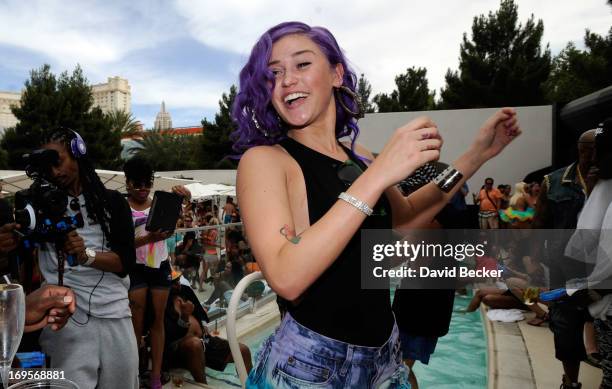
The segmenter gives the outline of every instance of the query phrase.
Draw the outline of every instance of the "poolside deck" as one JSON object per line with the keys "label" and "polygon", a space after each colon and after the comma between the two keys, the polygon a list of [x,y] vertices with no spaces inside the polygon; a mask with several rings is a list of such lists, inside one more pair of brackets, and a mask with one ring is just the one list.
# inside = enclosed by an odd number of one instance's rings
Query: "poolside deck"
{"label": "poolside deck", "polygon": [[[492,322],[486,318],[486,309],[483,305],[481,309],[483,323],[487,337],[488,349],[488,389],[543,389],[558,388],[561,382],[562,370],[561,363],[554,358],[553,335],[547,325],[536,327],[528,325],[525,322],[533,317],[534,313],[526,313],[527,320],[516,323],[508,323]],[[256,312],[245,315],[237,323],[238,338],[241,338],[275,320],[279,321],[278,305],[272,301],[257,309]],[[583,389],[597,389],[601,380],[601,371],[582,362],[580,370],[580,380],[583,385]],[[214,387],[193,382],[187,379],[182,387],[186,389],[195,388],[212,388]],[[197,293],[199,298],[207,298],[211,290]],[[225,327],[219,328],[219,336],[226,338]],[[164,388],[176,388],[170,381]]]}
{"label": "poolside deck", "polygon": [[[559,388],[563,372],[561,363],[554,358],[553,335],[547,325],[540,327],[529,326],[525,321],[514,323],[491,322],[486,317],[486,308],[482,308],[483,320],[488,339],[489,377],[489,389],[542,389]],[[583,383],[583,389],[598,389],[601,381],[601,371],[587,364],[581,363],[579,380]],[[534,313],[526,313],[527,320],[533,318]]]}

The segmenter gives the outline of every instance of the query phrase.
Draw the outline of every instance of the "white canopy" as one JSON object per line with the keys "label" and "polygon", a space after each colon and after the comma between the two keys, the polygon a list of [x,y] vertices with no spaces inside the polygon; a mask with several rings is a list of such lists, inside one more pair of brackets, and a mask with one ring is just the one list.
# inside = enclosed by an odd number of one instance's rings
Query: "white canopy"
{"label": "white canopy", "polygon": [[206,170],[192,170],[170,171],[162,171],[156,172],[163,176],[179,178],[186,178],[195,180],[204,184],[217,184],[217,183],[235,186],[237,170],[222,170],[208,169]]}
{"label": "white canopy", "polygon": [[[6,170],[0,170],[0,182],[3,186],[2,190],[10,193],[14,193],[20,190],[28,188],[32,184],[32,180],[22,171]],[[125,192],[125,176],[123,172],[119,171],[115,171],[96,169],[96,172],[105,186],[109,189],[117,190],[121,192]],[[191,183],[197,183],[197,181],[185,179],[180,179],[161,176],[156,173],[153,190],[159,190],[170,191],[173,186],[178,185],[187,185]]]}
{"label": "white canopy", "polygon": [[211,198],[217,196],[235,196],[235,187],[221,184],[210,184],[192,183],[185,186],[191,191],[192,199],[197,200],[207,198]]}

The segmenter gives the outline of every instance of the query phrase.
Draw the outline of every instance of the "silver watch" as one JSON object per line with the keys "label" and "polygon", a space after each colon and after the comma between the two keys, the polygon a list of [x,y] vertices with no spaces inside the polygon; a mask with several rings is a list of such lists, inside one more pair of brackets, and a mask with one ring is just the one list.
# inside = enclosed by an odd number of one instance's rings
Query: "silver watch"
{"label": "silver watch", "polygon": [[85,251],[85,253],[87,257],[87,261],[81,264],[84,266],[90,266],[94,263],[96,255],[96,251],[91,248],[86,248]]}

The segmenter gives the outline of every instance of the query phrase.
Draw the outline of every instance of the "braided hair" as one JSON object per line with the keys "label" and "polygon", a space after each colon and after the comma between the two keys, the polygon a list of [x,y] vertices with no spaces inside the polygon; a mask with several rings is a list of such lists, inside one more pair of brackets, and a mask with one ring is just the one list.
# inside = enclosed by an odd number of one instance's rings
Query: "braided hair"
{"label": "braided hair", "polygon": [[[79,158],[75,158],[79,169],[79,178],[85,200],[85,204],[89,218],[93,221],[99,223],[103,232],[106,241],[110,241],[110,205],[108,201],[106,189],[98,176],[92,163],[86,155]],[[70,146],[71,141],[75,138],[75,133],[69,129],[63,128],[59,128],[49,132],[44,139],[42,144],[56,143],[64,145],[68,151],[69,155],[74,158]]]}

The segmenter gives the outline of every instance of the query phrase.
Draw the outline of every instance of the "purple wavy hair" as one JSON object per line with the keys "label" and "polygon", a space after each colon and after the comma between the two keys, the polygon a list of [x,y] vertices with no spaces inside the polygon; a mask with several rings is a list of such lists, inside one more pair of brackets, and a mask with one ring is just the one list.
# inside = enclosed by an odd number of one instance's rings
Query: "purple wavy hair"
{"label": "purple wavy hair", "polygon": [[[344,55],[335,38],[325,27],[313,27],[301,22],[284,22],[271,28],[263,34],[253,47],[248,61],[241,71],[239,91],[232,107],[232,117],[237,127],[231,136],[234,142],[233,149],[240,155],[250,148],[259,145],[273,145],[285,138],[288,130],[286,125],[280,118],[272,105],[271,100],[275,79],[268,67],[273,44],[284,36],[292,34],[304,34],[317,44],[332,66],[341,63],[344,69],[343,85],[355,91],[357,80],[357,76],[350,68]],[[359,130],[356,120],[342,108],[336,100],[336,120],[335,133],[337,139],[347,136],[351,137],[351,146],[353,150]],[[344,104],[354,112],[358,110],[356,102],[345,93],[335,94],[343,99]]]}

